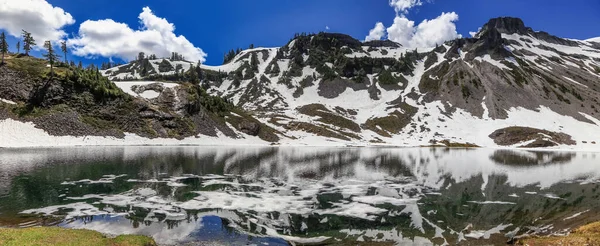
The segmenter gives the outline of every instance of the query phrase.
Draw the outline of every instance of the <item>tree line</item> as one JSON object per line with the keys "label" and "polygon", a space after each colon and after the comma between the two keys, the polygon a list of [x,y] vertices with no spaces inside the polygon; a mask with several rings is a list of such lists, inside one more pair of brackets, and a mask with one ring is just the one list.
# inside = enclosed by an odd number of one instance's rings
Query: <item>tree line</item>
{"label": "tree line", "polygon": [[[67,67],[71,67],[83,70],[83,65],[81,61],[76,65],[74,61],[69,62],[67,56],[68,52],[67,41],[61,41],[59,45],[60,46],[60,50],[55,49],[52,41],[46,40],[43,45],[44,49],[44,53],[42,55],[50,66],[50,76],[54,76],[54,68],[58,66]],[[23,29],[21,35],[21,40],[17,41],[15,46],[17,56],[29,56],[31,51],[37,44],[37,42],[31,33]],[[5,55],[9,53],[9,45],[6,40],[6,36],[3,31],[0,35],[0,51],[2,54],[2,60],[0,64],[5,64]],[[99,70],[94,64],[89,64],[86,69],[89,70]],[[59,59],[62,57],[58,54],[61,53],[64,60]],[[22,48],[24,53],[20,53]]]}
{"label": "tree line", "polygon": [[[232,49],[224,54],[223,64],[226,64],[230,62],[239,54],[243,51],[241,48],[237,48],[236,50]],[[250,44],[248,48],[249,49],[253,49],[255,48],[254,44]]]}

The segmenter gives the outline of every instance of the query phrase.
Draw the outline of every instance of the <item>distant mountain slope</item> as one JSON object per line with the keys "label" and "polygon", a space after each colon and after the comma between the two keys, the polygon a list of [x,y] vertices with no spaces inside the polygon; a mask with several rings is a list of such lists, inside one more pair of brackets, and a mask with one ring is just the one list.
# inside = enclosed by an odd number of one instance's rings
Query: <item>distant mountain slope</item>
{"label": "distant mountain slope", "polygon": [[597,38],[591,38],[586,40],[586,41],[593,42],[599,42],[600,44],[600,37],[595,37]]}
{"label": "distant mountain slope", "polygon": [[[600,43],[559,38],[544,32],[536,32],[526,26],[520,19],[506,17],[491,19],[474,38],[465,38],[449,41],[436,47],[409,49],[390,41],[361,42],[344,34],[323,33],[297,36],[282,48],[260,48],[243,51],[227,64],[219,66],[201,66],[201,83],[210,93],[229,98],[234,104],[254,112],[262,122],[282,132],[282,143],[326,143],[331,141],[348,144],[388,144],[413,146],[435,144],[471,143],[482,146],[508,145],[497,139],[502,128],[503,137],[515,137],[517,141],[509,141],[511,146],[530,146],[578,145],[578,148],[595,148],[600,136]],[[138,78],[151,79],[152,74],[141,78],[133,63],[103,71],[111,79]],[[152,60],[151,65],[157,70],[160,62],[175,67],[179,64],[184,73],[192,67],[193,63],[167,60]],[[569,135],[574,141],[556,137],[559,132]],[[163,77],[173,72],[164,70],[155,73]],[[522,131],[534,131],[530,134],[512,135]]]}

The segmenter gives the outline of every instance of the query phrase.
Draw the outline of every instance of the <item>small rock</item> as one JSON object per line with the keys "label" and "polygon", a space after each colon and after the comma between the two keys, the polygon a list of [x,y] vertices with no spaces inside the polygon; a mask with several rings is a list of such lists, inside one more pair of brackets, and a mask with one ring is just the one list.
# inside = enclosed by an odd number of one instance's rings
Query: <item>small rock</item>
{"label": "small rock", "polygon": [[260,130],[260,126],[258,123],[252,122],[246,120],[242,122],[241,122],[238,127],[242,132],[252,136],[256,136],[258,135]]}

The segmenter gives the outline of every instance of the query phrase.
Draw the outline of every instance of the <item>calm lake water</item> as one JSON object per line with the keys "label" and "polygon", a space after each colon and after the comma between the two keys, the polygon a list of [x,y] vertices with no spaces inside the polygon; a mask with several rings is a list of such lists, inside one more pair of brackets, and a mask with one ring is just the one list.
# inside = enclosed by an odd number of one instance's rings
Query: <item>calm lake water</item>
{"label": "calm lake water", "polygon": [[0,226],[23,227],[42,225],[56,225],[69,228],[88,228],[108,234],[141,234],[151,236],[160,244],[219,243],[227,245],[287,245],[291,242],[303,243],[318,242],[342,245],[360,241],[391,242],[398,244],[426,245],[435,244],[503,244],[515,237],[534,234],[561,234],[580,225],[600,220],[599,184],[600,178],[600,157],[594,153],[572,152],[542,152],[481,149],[409,148],[247,148],[165,147],[82,147],[47,149],[0,149]]}

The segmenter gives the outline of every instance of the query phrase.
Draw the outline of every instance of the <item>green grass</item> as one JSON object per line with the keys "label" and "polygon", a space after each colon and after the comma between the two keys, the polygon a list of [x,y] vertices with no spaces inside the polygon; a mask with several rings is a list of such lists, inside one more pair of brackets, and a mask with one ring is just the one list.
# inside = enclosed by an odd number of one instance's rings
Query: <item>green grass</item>
{"label": "green grass", "polygon": [[238,130],[237,128],[244,120],[250,122],[256,123],[260,125],[260,129],[258,135],[260,139],[270,142],[276,142],[280,140],[277,134],[282,134],[269,126],[263,124],[255,118],[250,115],[246,112],[237,108],[235,108],[231,111],[242,117],[239,117],[229,114],[226,121],[233,125]]}
{"label": "green grass", "polygon": [[56,227],[37,227],[33,228],[20,229],[8,228],[0,228],[0,245],[9,246],[28,246],[41,245],[64,246],[76,245],[97,246],[103,245],[112,246],[149,246],[156,245],[153,239],[145,236],[129,235],[122,235],[115,238],[108,238],[100,233],[89,230],[81,230],[67,229]]}
{"label": "green grass", "polygon": [[390,133],[395,134],[399,134],[402,130],[405,127],[411,122],[412,118],[416,113],[417,109],[405,103],[398,106],[402,109],[404,113],[400,113],[399,111],[395,111],[384,117],[372,118],[366,121],[365,124],[366,128],[382,136],[387,137],[391,137]]}
{"label": "green grass", "polygon": [[32,57],[27,57],[15,58],[14,56],[6,57],[6,62],[9,68],[23,72],[33,77],[41,77],[45,71],[46,61]]}
{"label": "green grass", "polygon": [[542,245],[546,246],[549,245],[600,245],[600,222],[596,222],[586,225],[582,226],[576,229],[566,236],[531,237],[523,239],[518,242],[518,245],[529,245],[533,246]]}
{"label": "green grass", "polygon": [[306,115],[316,117],[321,117],[316,120],[326,124],[330,124],[336,126],[356,132],[360,132],[361,130],[360,126],[354,122],[344,117],[335,114],[329,110],[322,104],[312,104],[306,105],[298,109],[299,112]]}

